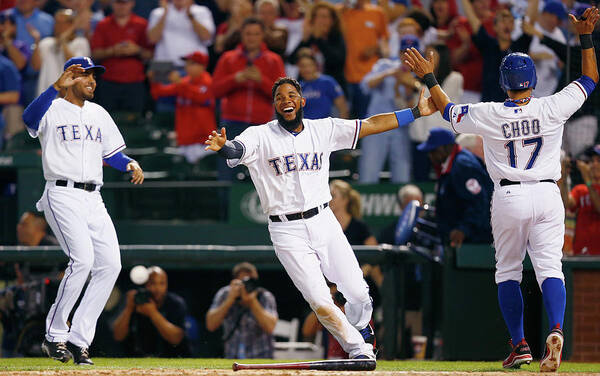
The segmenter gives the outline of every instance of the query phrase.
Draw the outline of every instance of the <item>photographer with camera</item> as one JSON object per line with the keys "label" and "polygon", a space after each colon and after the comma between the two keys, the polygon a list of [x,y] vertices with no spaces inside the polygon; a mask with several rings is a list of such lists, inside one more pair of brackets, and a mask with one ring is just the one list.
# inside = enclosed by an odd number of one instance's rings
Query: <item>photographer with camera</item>
{"label": "photographer with camera", "polygon": [[179,357],[190,356],[189,344],[185,337],[184,324],[187,308],[185,302],[180,296],[167,291],[168,281],[166,272],[158,266],[150,266],[148,270],[148,279],[144,288],[134,289],[127,292],[126,306],[122,313],[118,316],[113,325],[113,336],[116,341],[123,342],[128,356]]}
{"label": "photographer with camera", "polygon": [[224,358],[273,358],[274,348],[274,339],[272,334],[276,325],[278,318],[275,299],[272,293],[264,288],[258,286],[258,273],[255,266],[247,262],[243,262],[234,266],[232,271],[233,279],[230,284],[219,289],[206,316],[206,329],[212,332],[216,330],[223,324]]}

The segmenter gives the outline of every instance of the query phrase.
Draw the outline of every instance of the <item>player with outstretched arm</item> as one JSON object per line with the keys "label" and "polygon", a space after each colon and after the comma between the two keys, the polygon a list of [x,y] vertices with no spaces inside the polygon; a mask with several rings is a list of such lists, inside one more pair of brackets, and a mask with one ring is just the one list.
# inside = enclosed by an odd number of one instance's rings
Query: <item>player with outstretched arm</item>
{"label": "player with outstretched arm", "polygon": [[582,76],[554,95],[533,99],[532,92],[536,84],[535,66],[531,58],[523,53],[511,53],[504,58],[500,67],[500,84],[509,97],[503,104],[492,102],[460,105],[452,103],[437,83],[433,73],[433,63],[430,58],[426,60],[414,49],[408,50],[402,58],[419,77],[423,77],[438,108],[456,133],[475,133],[483,136],[486,166],[495,186],[492,202],[491,220],[496,254],[496,279],[500,308],[510,334],[512,350],[503,363],[503,368],[519,368],[521,364],[532,362],[532,355],[524,337],[523,322],[523,302],[520,287],[525,252],[529,252],[550,324],[550,332],[546,340],[546,347],[540,363],[540,372],[555,372],[560,365],[563,345],[563,325],[566,297],[561,258],[564,235],[564,210],[556,181],[561,177],[560,151],[564,124],[582,105],[594,89],[598,80],[597,64],[591,34],[600,16],[596,7],[587,9],[580,20],[569,14],[571,21],[580,38],[582,59]]}
{"label": "player with outstretched arm", "polygon": [[[376,115],[364,120],[348,120],[333,118],[310,120],[303,118],[303,108],[306,102],[298,82],[285,76],[274,83],[272,90],[276,119],[263,125],[250,127],[232,141],[227,141],[224,127],[209,137],[207,149],[216,151],[227,160],[228,166],[233,167],[241,163],[247,166],[259,196],[263,210],[269,217],[269,232],[278,258],[295,285],[316,314],[319,320],[338,341],[352,359],[374,359],[375,334],[369,323],[372,312],[372,304],[368,288],[354,253],[328,204],[332,199],[328,183],[329,175],[329,159],[331,152],[342,149],[355,148],[359,138],[405,126],[421,115],[426,116],[438,111],[432,101],[421,94],[418,105],[411,109]],[[347,300],[344,314],[334,303],[324,277],[335,284]]]}
{"label": "player with outstretched arm", "polygon": [[[46,335],[41,347],[45,354],[54,359],[66,362],[72,357],[76,365],[93,365],[88,349],[94,337],[97,320],[104,307],[121,269],[119,246],[116,233],[99,191],[103,181],[103,162],[123,172],[132,171],[132,183],[141,184],[145,177],[138,163],[121,152],[126,146],[123,138],[108,112],[98,105],[91,102],[96,86],[95,76],[104,72],[106,68],[94,64],[90,57],[73,57],[65,63],[63,72],[56,82],[31,103],[23,113],[23,119],[31,136],[39,138],[42,150],[43,171],[46,182],[44,192],[37,204],[37,209],[43,212],[69,261],[66,271],[58,289],[56,300],[50,309],[46,321]],[[70,324],[68,323],[69,315],[80,295],[91,271],[91,277],[89,283]]]}

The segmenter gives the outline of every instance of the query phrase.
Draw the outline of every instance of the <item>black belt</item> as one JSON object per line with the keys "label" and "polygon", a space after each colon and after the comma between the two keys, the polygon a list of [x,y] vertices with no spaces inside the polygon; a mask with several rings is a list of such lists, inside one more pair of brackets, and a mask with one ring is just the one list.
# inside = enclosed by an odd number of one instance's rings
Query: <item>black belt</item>
{"label": "black belt", "polygon": [[[73,185],[74,188],[82,189],[86,191],[95,191],[97,186],[97,185],[90,183],[86,183],[74,182]],[[68,186],[68,182],[65,180],[56,180],[55,185],[57,186],[61,186],[65,187]]]}
{"label": "black belt", "polygon": [[[501,179],[499,185],[500,183],[500,186],[514,185],[518,185],[522,182],[507,180],[509,179]],[[541,180],[538,182],[556,183],[553,179],[543,179],[545,180]]]}
{"label": "black belt", "polygon": [[[319,207],[315,207],[308,210],[307,211],[284,215],[287,219],[288,221],[292,221],[302,219],[307,219],[312,217],[318,214],[319,212]],[[282,222],[281,218],[280,217],[275,215],[272,215],[268,218],[273,222]],[[328,203],[324,203],[321,208],[324,209],[328,207]]]}

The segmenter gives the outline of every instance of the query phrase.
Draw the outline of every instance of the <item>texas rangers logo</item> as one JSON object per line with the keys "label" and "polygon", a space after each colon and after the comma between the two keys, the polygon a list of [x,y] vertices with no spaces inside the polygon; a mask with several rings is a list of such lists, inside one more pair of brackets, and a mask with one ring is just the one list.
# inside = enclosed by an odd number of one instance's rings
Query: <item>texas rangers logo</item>
{"label": "texas rangers logo", "polygon": [[469,109],[468,105],[464,105],[466,106],[462,106],[461,109],[460,113],[459,113],[457,118],[456,123],[459,123],[462,119],[463,116],[467,114]]}

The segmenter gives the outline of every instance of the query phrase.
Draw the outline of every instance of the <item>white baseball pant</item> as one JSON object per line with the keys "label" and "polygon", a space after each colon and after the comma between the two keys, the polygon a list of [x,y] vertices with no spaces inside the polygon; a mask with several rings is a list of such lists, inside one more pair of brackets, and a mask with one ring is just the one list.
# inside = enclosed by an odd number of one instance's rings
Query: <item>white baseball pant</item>
{"label": "white baseball pant", "polygon": [[533,265],[537,281],[540,288],[544,280],[551,277],[558,278],[564,281],[564,276],[562,270],[562,248],[564,240],[564,210],[558,185],[547,182],[523,182],[517,185],[497,186],[494,191],[492,202],[491,220],[496,251],[496,269],[495,280],[497,284],[509,280],[521,282],[522,278],[523,261],[527,250]]}
{"label": "white baseball pant", "polygon": [[[103,309],[121,269],[120,250],[115,229],[98,191],[89,192],[77,188],[54,186],[53,182],[48,182],[42,197],[36,207],[44,212],[47,221],[57,238],[63,250],[69,258],[69,262],[58,290],[56,299],[49,311],[46,321],[46,340],[53,342],[70,342],[81,347],[89,347],[94,337],[97,320]],[[69,315],[78,299],[91,271],[91,278],[81,301],[74,315],[70,328],[67,323]]]}
{"label": "white baseball pant", "polygon": [[[366,343],[358,331],[368,325],[372,314],[372,305],[368,287],[353,251],[332,211],[327,207],[312,218],[283,222],[269,222],[269,232],[278,258],[293,282],[316,314],[319,320],[337,340],[351,358],[361,354],[373,354],[372,344]],[[324,276],[330,281],[336,284],[338,290],[346,297],[345,314],[334,304]]]}

